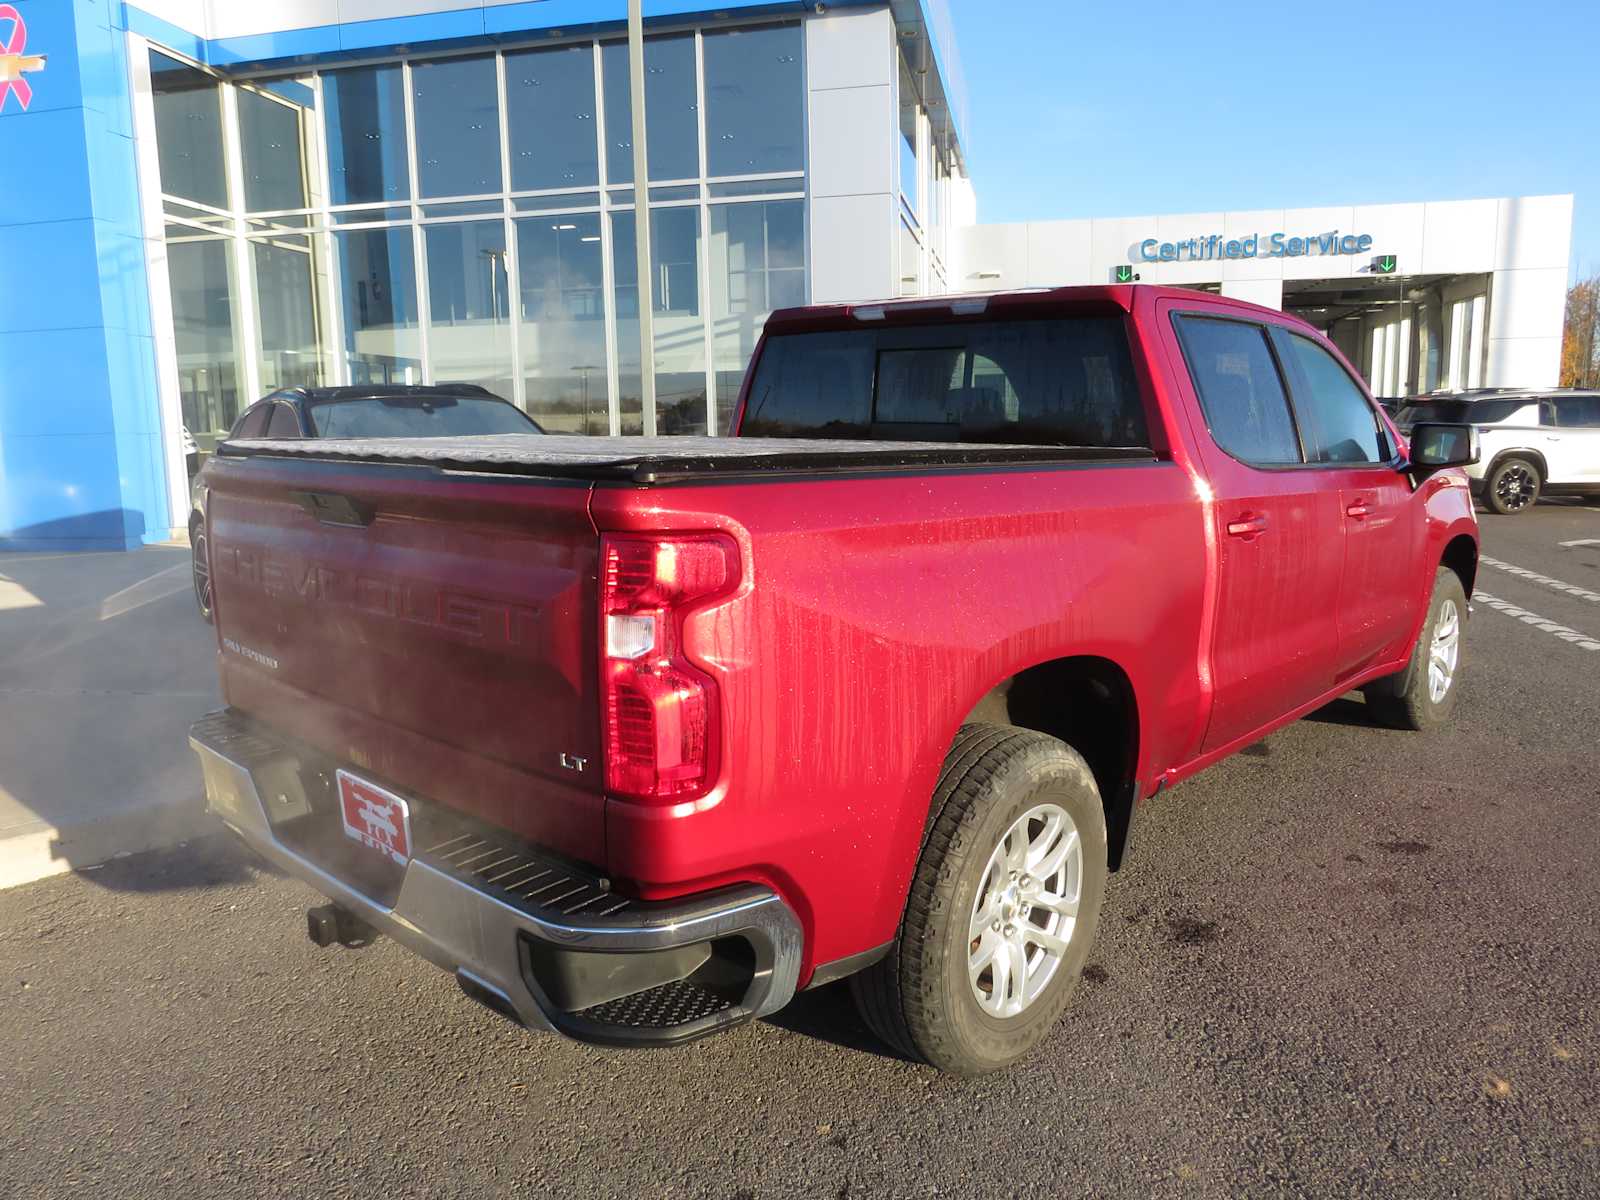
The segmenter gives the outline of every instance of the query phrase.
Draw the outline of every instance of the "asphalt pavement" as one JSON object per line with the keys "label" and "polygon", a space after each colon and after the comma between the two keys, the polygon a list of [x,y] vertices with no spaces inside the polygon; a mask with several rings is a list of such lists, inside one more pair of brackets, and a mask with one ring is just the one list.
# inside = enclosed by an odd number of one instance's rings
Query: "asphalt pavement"
{"label": "asphalt pavement", "polygon": [[257,865],[222,838],[208,838],[0,893],[0,1197],[533,1196],[875,1196],[1600,1195],[1600,512],[1600,505],[1547,504],[1520,518],[1484,517],[1483,601],[1468,626],[1462,696],[1452,727],[1429,737],[1370,727],[1357,700],[1342,700],[1147,805],[1136,822],[1129,865],[1112,880],[1099,943],[1067,1019],[1033,1059],[1005,1074],[967,1083],[893,1058],[862,1029],[841,986],[806,995],[778,1017],[674,1052],[602,1051],[524,1032],[464,999],[450,979],[383,940],[361,951],[314,949],[302,931],[309,890]]}

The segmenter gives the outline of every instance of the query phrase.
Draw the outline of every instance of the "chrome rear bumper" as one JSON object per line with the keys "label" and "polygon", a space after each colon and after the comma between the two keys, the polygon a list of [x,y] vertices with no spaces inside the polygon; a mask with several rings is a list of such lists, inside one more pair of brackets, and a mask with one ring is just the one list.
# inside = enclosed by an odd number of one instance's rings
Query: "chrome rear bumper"
{"label": "chrome rear bumper", "polygon": [[[416,854],[404,869],[393,903],[386,903],[278,834],[259,785],[262,773],[294,757],[295,749],[261,725],[229,710],[211,714],[191,727],[190,743],[202,763],[208,807],[252,849],[366,923],[457,977],[464,991],[531,1029],[556,1030],[579,1040],[604,1044],[657,1045],[684,1041],[776,1011],[792,999],[801,962],[803,932],[792,910],[770,889],[748,884],[671,902],[637,902],[607,892],[603,883],[509,841],[474,856],[460,854],[460,840]],[[737,970],[716,970],[710,991],[688,979],[651,980],[647,989],[621,993],[640,977],[615,955],[656,956],[660,975],[703,967],[716,947],[739,946]],[[556,876],[556,886],[529,887],[524,896],[495,882],[529,875]],[[571,1006],[574,994],[583,994],[582,1008]]]}

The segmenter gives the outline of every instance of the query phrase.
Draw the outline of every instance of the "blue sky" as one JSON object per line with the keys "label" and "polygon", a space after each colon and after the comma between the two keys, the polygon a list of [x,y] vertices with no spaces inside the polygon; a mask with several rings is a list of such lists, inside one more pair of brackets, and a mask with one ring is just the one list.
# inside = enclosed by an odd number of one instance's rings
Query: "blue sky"
{"label": "blue sky", "polygon": [[966,145],[982,222],[1574,192],[1573,265],[1583,275],[1600,273],[1600,1],[1528,0],[1521,4],[1397,0],[1306,6],[1233,0],[1213,6],[1128,0],[949,0],[971,100]]}

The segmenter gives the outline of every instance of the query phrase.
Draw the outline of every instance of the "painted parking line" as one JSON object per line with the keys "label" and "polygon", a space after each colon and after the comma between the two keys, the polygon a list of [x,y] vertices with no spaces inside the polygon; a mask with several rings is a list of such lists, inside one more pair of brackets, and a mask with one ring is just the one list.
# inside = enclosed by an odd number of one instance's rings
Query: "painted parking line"
{"label": "painted parking line", "polygon": [[1560,547],[1569,548],[1587,546],[1591,545],[1600,546],[1600,539],[1589,538],[1566,541],[1559,543]]}
{"label": "painted parking line", "polygon": [[1542,585],[1586,601],[1600,603],[1600,593],[1569,583],[1487,556],[1480,556],[1479,563],[1508,573],[1528,581]]}
{"label": "painted parking line", "polygon": [[1600,640],[1565,626],[1477,589],[1473,594],[1472,603],[1474,607],[1480,604],[1505,614],[1550,634],[1581,649],[1600,652]]}

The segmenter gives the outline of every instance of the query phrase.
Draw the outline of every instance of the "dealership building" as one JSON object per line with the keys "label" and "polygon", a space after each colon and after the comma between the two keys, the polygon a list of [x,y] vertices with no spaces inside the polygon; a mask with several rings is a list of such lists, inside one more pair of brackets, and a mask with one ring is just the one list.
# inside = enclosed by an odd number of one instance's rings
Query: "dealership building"
{"label": "dealership building", "polygon": [[[251,401],[281,387],[474,381],[518,403],[551,432],[635,434],[644,428],[625,0],[71,0],[14,0],[0,6],[0,280],[0,548],[129,548],[183,534],[190,506],[183,430],[208,450]],[[1078,283],[1165,282],[1286,308],[1325,330],[1382,395],[1455,387],[1556,383],[1573,200],[1570,195],[982,225],[970,177],[966,94],[946,1],[645,0],[645,93],[655,425],[661,433],[726,432],[740,377],[768,312],[785,305]]]}

